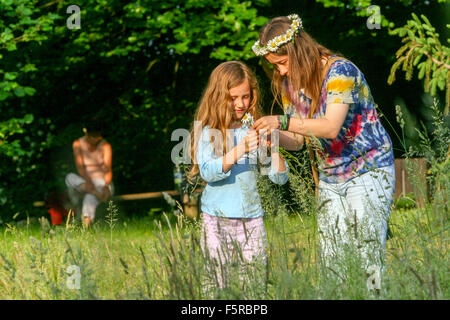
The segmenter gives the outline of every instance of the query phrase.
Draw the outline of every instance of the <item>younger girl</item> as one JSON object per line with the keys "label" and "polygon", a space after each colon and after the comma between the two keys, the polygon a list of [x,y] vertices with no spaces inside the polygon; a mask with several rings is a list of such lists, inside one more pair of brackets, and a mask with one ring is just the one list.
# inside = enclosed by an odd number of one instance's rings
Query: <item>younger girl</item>
{"label": "younger girl", "polygon": [[[260,257],[265,262],[265,249],[266,241],[263,220],[264,213],[257,190],[257,165],[252,163],[251,155],[258,147],[258,137],[255,131],[242,124],[250,115],[257,120],[261,115],[258,86],[254,75],[245,64],[237,61],[230,61],[221,64],[213,70],[195,116],[191,145],[191,154],[194,164],[189,174],[191,178],[198,174],[207,182],[201,198],[203,217],[202,231],[203,233],[202,246],[207,255],[222,266],[230,262],[232,258],[241,257],[248,263]],[[284,185],[287,181],[287,165],[274,147],[270,157],[273,159],[268,177],[275,183]],[[217,282],[220,288],[226,286],[223,276],[219,276]]]}

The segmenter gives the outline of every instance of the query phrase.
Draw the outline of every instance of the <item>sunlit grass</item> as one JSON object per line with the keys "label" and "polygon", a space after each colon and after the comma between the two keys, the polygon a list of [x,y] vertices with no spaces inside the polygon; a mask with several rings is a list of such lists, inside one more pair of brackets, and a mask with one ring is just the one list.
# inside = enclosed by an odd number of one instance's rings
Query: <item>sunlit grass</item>
{"label": "sunlit grass", "polygon": [[[39,224],[19,227],[10,226],[0,229],[0,299],[119,299],[228,298],[291,299],[365,299],[374,298],[397,299],[449,299],[448,284],[447,230],[432,217],[426,217],[427,209],[405,210],[392,211],[390,222],[393,237],[387,241],[387,271],[382,296],[374,296],[366,289],[363,281],[352,288],[345,285],[338,287],[330,283],[320,285],[320,265],[317,258],[317,236],[314,216],[301,214],[269,216],[265,218],[268,243],[267,290],[255,292],[225,291],[209,295],[202,291],[201,266],[205,263],[193,239],[200,236],[200,224],[192,221],[171,219],[171,232],[164,217],[159,221],[161,229],[157,226],[158,222],[151,219],[120,220],[112,232],[107,224],[99,223],[87,230],[78,225],[58,226],[44,232]],[[67,287],[67,280],[71,275],[66,273],[69,265],[78,265],[81,270],[81,290],[72,290]],[[199,280],[185,281],[197,275]],[[180,281],[175,286],[173,281]],[[163,250],[166,244],[168,251]]]}

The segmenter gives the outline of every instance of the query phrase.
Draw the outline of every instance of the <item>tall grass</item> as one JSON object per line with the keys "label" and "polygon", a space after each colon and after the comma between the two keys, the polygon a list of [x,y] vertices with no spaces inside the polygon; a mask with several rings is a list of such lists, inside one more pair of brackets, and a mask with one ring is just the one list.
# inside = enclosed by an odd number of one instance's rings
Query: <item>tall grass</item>
{"label": "tall grass", "polygon": [[[420,150],[407,150],[406,157],[425,155],[430,167],[431,194],[424,206],[407,210],[399,208],[392,210],[389,221],[392,236],[387,240],[386,271],[382,279],[382,288],[380,292],[368,289],[368,278],[361,266],[360,257],[350,251],[343,261],[346,272],[330,276],[330,271],[321,262],[318,255],[317,213],[322,207],[315,202],[314,193],[306,178],[308,167],[302,160],[291,170],[289,187],[270,186],[267,180],[259,180],[259,187],[266,212],[265,223],[267,234],[267,261],[247,263],[239,253],[232,259],[221,261],[213,260],[202,247],[201,220],[190,220],[181,215],[167,212],[158,219],[118,219],[118,211],[112,203],[105,221],[98,221],[90,228],[84,229],[79,221],[70,220],[66,225],[55,228],[29,222],[23,226],[11,223],[0,228],[0,299],[449,299],[448,227],[448,186],[450,174],[448,152],[448,129],[442,115],[436,112],[436,129],[428,139],[425,134]],[[79,267],[81,276],[79,289],[73,289],[68,284],[75,274],[69,272],[71,266]],[[408,164],[413,183],[420,183],[412,162]],[[446,149],[434,144],[445,143]]]}
{"label": "tall grass", "polygon": [[[375,295],[367,289],[367,279],[358,267],[358,261],[348,260],[351,276],[344,282],[321,276],[323,269],[318,261],[316,221],[314,215],[280,213],[265,219],[268,242],[268,260],[266,265],[231,266],[231,271],[226,274],[227,287],[219,290],[217,269],[201,248],[201,229],[198,222],[181,219],[175,222],[163,219],[156,226],[150,220],[128,221],[126,225],[118,225],[111,243],[109,228],[105,225],[86,230],[79,225],[75,225],[67,230],[63,227],[54,228],[54,233],[42,234],[40,225],[29,226],[28,230],[11,227],[4,228],[0,238],[0,299],[272,299],[449,299],[448,281],[447,230],[440,227],[439,220],[434,218],[432,206],[407,211],[399,210],[392,212],[390,223],[393,235],[387,245],[387,270],[381,295]],[[79,266],[81,273],[80,290],[72,290],[66,285],[70,275],[66,272],[71,265]],[[265,281],[254,279],[253,275],[263,271]],[[242,280],[242,272],[248,276]]]}

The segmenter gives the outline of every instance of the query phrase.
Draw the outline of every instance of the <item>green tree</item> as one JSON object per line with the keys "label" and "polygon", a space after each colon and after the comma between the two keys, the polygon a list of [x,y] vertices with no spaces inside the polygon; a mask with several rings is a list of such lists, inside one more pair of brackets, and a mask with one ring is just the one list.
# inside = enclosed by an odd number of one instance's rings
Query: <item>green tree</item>
{"label": "green tree", "polygon": [[[47,34],[51,32],[54,21],[58,16],[48,12],[42,12],[37,0],[3,0],[0,4],[0,115],[0,158],[2,165],[0,172],[0,205],[4,205],[7,201],[10,194],[14,191],[14,187],[10,185],[5,177],[11,174],[11,169],[5,164],[11,160],[17,163],[20,159],[32,157],[32,152],[23,147],[21,140],[27,132],[26,126],[32,123],[34,119],[33,114],[21,109],[21,100],[27,96],[33,96],[37,90],[26,83],[26,75],[38,71],[30,56],[19,54],[20,50],[31,43],[40,43],[47,39]],[[20,165],[14,167],[14,175],[20,175],[21,171]],[[29,165],[28,170],[34,169]]]}
{"label": "green tree", "polygon": [[[425,92],[429,92],[433,96],[437,96],[437,89],[446,91],[446,101],[445,114],[448,115],[450,103],[450,89],[449,85],[450,79],[450,48],[442,45],[439,39],[439,35],[425,15],[421,15],[423,22],[418,18],[416,14],[412,13],[413,20],[408,20],[407,25],[393,30],[390,34],[400,36],[404,45],[397,51],[396,55],[397,61],[393,64],[389,78],[387,83],[392,84],[395,80],[395,73],[401,67],[406,73],[406,80],[411,80],[415,66],[419,71],[418,76],[419,80],[425,78],[424,85]],[[446,40],[450,43],[450,38]],[[446,28],[450,28],[449,24]]]}
{"label": "green tree", "polygon": [[[53,23],[58,16],[52,13],[43,14],[38,6],[38,1],[34,0],[5,0],[0,3],[0,31],[0,109],[2,113],[6,113],[5,108],[9,105],[4,101],[10,98],[22,98],[26,96],[33,96],[36,90],[33,87],[25,85],[23,81],[23,75],[37,70],[30,57],[22,57],[25,59],[17,59],[16,53],[20,47],[30,42],[41,42],[47,39],[47,33],[51,31]],[[24,124],[30,124],[33,120],[33,114],[26,114],[21,118],[15,117],[3,120],[0,124],[0,153],[10,157],[17,156],[23,156],[24,152],[20,145],[19,140],[13,138],[18,134],[24,133]]]}
{"label": "green tree", "polygon": [[7,72],[0,91],[2,112],[0,116],[3,154],[0,175],[1,201],[0,216],[8,217],[31,209],[32,200],[41,200],[47,191],[57,188],[64,189],[64,175],[74,169],[70,145],[72,141],[80,136],[83,122],[93,115],[101,115],[109,125],[106,138],[113,144],[116,192],[138,192],[172,188],[170,153],[171,146],[162,145],[160,141],[169,141],[173,128],[189,127],[195,107],[207,78],[214,65],[223,60],[253,58],[251,47],[259,29],[267,19],[258,14],[257,7],[268,5],[266,1],[259,2],[231,0],[222,3],[210,0],[192,1],[168,1],[146,0],[127,1],[111,0],[83,0],[76,3],[81,9],[81,28],[70,30],[66,25],[68,1],[2,1],[0,22],[6,31],[2,33],[5,45],[0,49],[2,69]]}
{"label": "green tree", "polygon": [[[117,194],[173,189],[172,164],[169,160],[171,148],[178,142],[170,142],[172,131],[177,128],[189,128],[193,113],[212,69],[223,60],[242,59],[253,68],[259,76],[265,99],[266,111],[270,111],[270,84],[250,49],[266,19],[295,12],[302,17],[306,30],[329,48],[342,53],[357,64],[366,75],[375,98],[387,118],[396,118],[388,114],[397,95],[406,99],[413,111],[420,93],[421,83],[415,79],[406,85],[399,81],[386,89],[386,78],[394,59],[391,54],[399,47],[396,39],[389,35],[385,26],[380,30],[370,30],[366,28],[367,10],[350,0],[350,6],[323,6],[327,1],[285,0],[240,1],[184,0],[81,0],[76,2],[59,0],[25,1],[4,1],[0,3],[0,21],[2,36],[0,67],[1,95],[5,97],[0,103],[1,148],[0,155],[0,218],[8,219],[18,212],[20,220],[27,211],[33,215],[32,201],[44,199],[46,191],[64,188],[64,175],[74,170],[71,142],[81,135],[83,122],[94,115],[101,115],[107,124],[106,137],[113,147],[114,182]],[[410,6],[404,1],[379,0],[379,5],[390,23],[399,24],[409,17],[411,11],[424,12],[431,17],[424,1],[412,1]],[[81,8],[81,29],[71,29],[66,27],[67,7],[74,4]],[[162,203],[137,202],[121,203],[121,212],[144,212],[148,206]],[[8,51],[5,43],[20,39],[15,45],[18,50]],[[5,41],[6,28],[13,30],[13,37]],[[28,9],[22,15],[20,7]],[[20,38],[25,32],[31,35]]]}

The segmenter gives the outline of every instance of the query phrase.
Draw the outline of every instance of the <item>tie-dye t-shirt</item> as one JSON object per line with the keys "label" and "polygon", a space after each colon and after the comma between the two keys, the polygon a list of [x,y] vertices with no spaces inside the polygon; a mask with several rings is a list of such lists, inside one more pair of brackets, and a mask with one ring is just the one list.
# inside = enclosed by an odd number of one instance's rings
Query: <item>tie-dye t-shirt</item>
{"label": "tie-dye t-shirt", "polygon": [[[321,158],[319,166],[319,176],[321,180],[331,183],[341,183],[349,180],[372,169],[392,165],[394,161],[391,139],[380,122],[369,87],[362,72],[350,61],[344,59],[340,59],[333,62],[328,71],[323,84],[318,108],[312,118],[319,118],[324,117],[327,105],[335,103],[349,104],[349,109],[341,130],[335,139],[320,138],[322,150],[318,151]],[[283,105],[285,114],[289,114],[293,117],[308,118],[311,101],[303,92],[299,92],[298,97],[290,99],[293,103],[283,96]],[[292,97],[294,97],[293,91],[286,79],[283,84],[286,92]]]}

